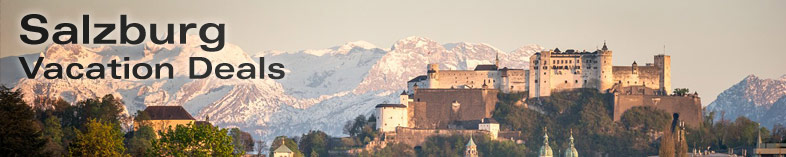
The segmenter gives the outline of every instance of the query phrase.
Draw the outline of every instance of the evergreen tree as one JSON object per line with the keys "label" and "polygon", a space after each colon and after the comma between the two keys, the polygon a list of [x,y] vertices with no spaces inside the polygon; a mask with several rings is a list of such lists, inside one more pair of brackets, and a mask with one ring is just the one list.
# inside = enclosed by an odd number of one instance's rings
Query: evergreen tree
{"label": "evergreen tree", "polygon": [[62,145],[63,133],[62,128],[60,124],[61,123],[59,118],[55,116],[49,116],[45,121],[43,134],[47,141],[45,147],[43,151],[46,154],[50,156],[62,156],[66,153],[65,150],[64,145]]}
{"label": "evergreen tree", "polygon": [[33,109],[22,100],[22,94],[17,90],[13,91],[4,86],[0,86],[0,127],[0,152],[0,156],[35,156],[41,151],[46,141],[42,136],[41,131],[41,127],[35,118]]}

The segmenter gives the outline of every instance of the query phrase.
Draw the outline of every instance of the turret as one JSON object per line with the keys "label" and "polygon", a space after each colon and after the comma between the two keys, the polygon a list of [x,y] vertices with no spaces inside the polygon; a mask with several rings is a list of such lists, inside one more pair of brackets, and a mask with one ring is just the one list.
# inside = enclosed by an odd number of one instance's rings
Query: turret
{"label": "turret", "polygon": [[427,73],[428,79],[428,88],[435,88],[439,87],[439,65],[437,64],[435,64],[431,63],[433,64],[428,64],[427,70],[428,69]]}
{"label": "turret", "polygon": [[598,67],[600,71],[598,71],[600,75],[599,76],[600,84],[599,91],[603,92],[609,89],[613,86],[614,83],[613,78],[613,74],[612,67],[613,69],[612,60],[612,52],[607,46],[605,40],[602,48],[598,55],[599,56]]}
{"label": "turret", "polygon": [[400,94],[400,103],[408,107],[409,96],[408,95],[406,92],[406,90],[404,91]]}

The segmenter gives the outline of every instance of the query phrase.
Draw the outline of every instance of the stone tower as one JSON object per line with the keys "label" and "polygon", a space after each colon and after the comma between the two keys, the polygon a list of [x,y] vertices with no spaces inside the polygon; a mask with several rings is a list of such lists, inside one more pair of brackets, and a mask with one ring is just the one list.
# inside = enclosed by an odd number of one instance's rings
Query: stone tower
{"label": "stone tower", "polygon": [[613,80],[614,78],[612,70],[613,67],[612,62],[612,51],[608,49],[607,44],[606,46],[605,40],[602,48],[599,54],[600,59],[598,64],[600,64],[600,73],[599,77],[600,83],[599,91],[604,92],[609,89],[614,85],[614,81]]}
{"label": "stone tower", "polygon": [[671,86],[671,71],[670,64],[671,60],[669,55],[662,54],[660,55],[656,55],[654,58],[654,65],[660,68],[659,73],[660,80],[659,78],[660,89],[665,91],[666,94],[670,94],[672,93]]}
{"label": "stone tower", "polygon": [[427,69],[428,84],[426,88],[432,88],[439,87],[439,77],[438,79],[439,73],[439,65],[437,64],[431,63],[433,64],[428,64]]}
{"label": "stone tower", "polygon": [[466,145],[465,154],[464,156],[467,157],[478,157],[477,146],[475,144],[473,138],[472,140],[472,136],[469,137],[471,137],[469,141]]}
{"label": "stone tower", "polygon": [[404,91],[400,94],[400,103],[408,107],[409,106],[408,102],[409,98],[409,96],[406,92],[406,90]]}

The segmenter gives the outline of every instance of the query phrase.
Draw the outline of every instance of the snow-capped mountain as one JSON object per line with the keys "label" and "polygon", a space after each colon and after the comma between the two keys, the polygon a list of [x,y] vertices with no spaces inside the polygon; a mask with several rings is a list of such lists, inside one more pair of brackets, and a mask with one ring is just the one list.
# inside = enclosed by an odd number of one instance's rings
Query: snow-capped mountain
{"label": "snow-capped mountain", "polygon": [[782,114],[786,111],[786,74],[778,79],[762,79],[753,75],[749,75],[745,79],[719,94],[716,100],[707,107],[706,111],[711,112],[716,111],[716,120],[721,118],[721,113],[725,114],[723,118],[728,120],[732,120],[740,116],[743,116],[760,123],[764,126],[771,128],[775,123],[786,124],[786,114]]}
{"label": "snow-capped mountain", "polygon": [[[120,61],[129,56],[128,64],[145,63],[151,64],[168,63],[174,65],[174,79],[148,79],[144,80],[130,79],[45,79],[40,74],[33,79],[27,79],[18,60],[20,56],[0,58],[0,83],[19,89],[25,94],[25,100],[34,105],[42,98],[61,97],[70,102],[111,94],[123,99],[128,114],[152,105],[181,105],[199,120],[209,116],[212,123],[222,127],[237,127],[250,132],[257,138],[271,139],[279,135],[296,136],[317,128],[335,136],[342,136],[341,128],[343,123],[361,114],[371,115],[375,105],[381,103],[396,103],[399,92],[406,88],[406,80],[425,74],[427,63],[440,63],[442,69],[471,69],[478,64],[492,64],[498,54],[502,66],[513,68],[527,68],[529,55],[544,49],[537,45],[527,45],[510,52],[502,51],[487,44],[481,44],[460,42],[442,45],[425,37],[409,37],[398,41],[389,49],[383,49],[364,41],[349,42],[342,45],[324,49],[316,49],[288,52],[271,50],[249,54],[233,44],[227,44],[220,52],[205,52],[199,48],[200,43],[164,45],[147,44],[131,46],[110,46],[90,47],[79,45],[50,45],[42,53],[22,55],[31,65],[39,55],[46,58],[42,63],[107,63],[114,59]],[[211,76],[205,79],[188,79],[188,57],[205,57],[215,64],[224,63],[235,65],[258,62],[258,57],[264,57],[267,63],[279,62],[285,65],[286,76],[281,80],[265,79],[234,79],[222,80]],[[205,71],[200,65],[195,71]]]}

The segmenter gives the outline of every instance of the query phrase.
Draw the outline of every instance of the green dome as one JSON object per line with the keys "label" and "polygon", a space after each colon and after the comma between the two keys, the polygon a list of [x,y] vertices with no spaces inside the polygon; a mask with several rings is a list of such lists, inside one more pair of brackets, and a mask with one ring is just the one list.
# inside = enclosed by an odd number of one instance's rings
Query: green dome
{"label": "green dome", "polygon": [[548,140],[547,129],[544,129],[544,143],[542,147],[540,148],[539,152],[539,156],[542,157],[553,157],[553,152],[551,148],[548,143]]}
{"label": "green dome", "polygon": [[574,139],[572,135],[572,131],[571,129],[571,134],[569,139],[570,143],[569,144],[569,148],[565,150],[565,157],[578,157],[578,151],[575,149],[574,144]]}

